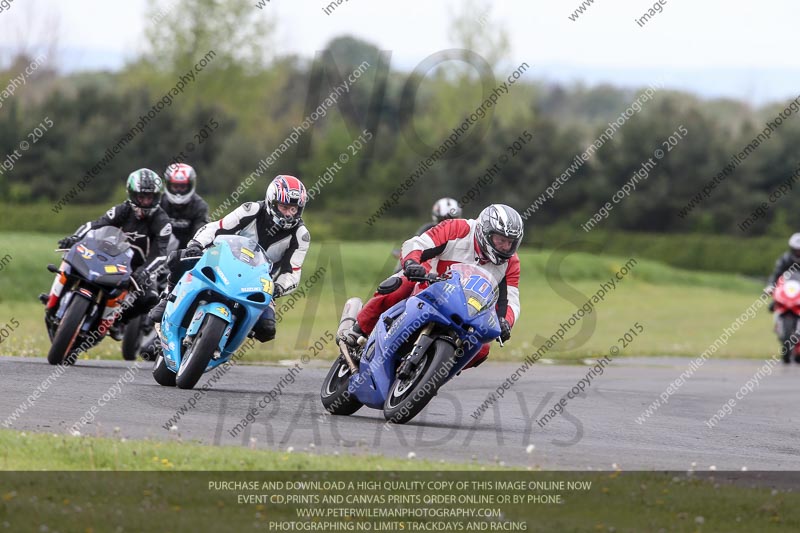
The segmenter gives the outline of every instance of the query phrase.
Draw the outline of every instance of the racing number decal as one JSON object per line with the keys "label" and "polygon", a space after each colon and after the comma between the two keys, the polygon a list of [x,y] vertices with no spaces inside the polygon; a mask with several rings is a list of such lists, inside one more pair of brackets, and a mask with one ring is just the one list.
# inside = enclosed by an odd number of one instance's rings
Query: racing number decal
{"label": "racing number decal", "polygon": [[491,283],[484,277],[477,275],[472,275],[464,286],[465,290],[471,290],[473,291],[483,298],[487,299],[491,296],[492,288]]}
{"label": "racing number decal", "polygon": [[259,279],[262,283],[262,291],[268,294],[271,295],[273,294],[273,282],[270,280],[262,278]]}

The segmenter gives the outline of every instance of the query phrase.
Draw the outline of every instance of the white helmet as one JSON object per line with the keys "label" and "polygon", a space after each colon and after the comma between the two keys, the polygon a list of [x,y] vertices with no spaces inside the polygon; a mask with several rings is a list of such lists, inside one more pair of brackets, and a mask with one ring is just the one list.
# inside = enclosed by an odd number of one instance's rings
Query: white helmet
{"label": "white helmet", "polygon": [[170,203],[176,205],[180,205],[188,203],[191,199],[195,191],[197,178],[196,171],[188,164],[179,163],[169,165],[164,173],[165,189],[165,195]]}
{"label": "white helmet", "polygon": [[438,223],[444,220],[455,218],[461,218],[462,214],[462,209],[456,200],[452,198],[446,197],[436,201],[432,209],[432,218],[434,222]]}
{"label": "white helmet", "polygon": [[788,242],[790,248],[792,253],[796,257],[800,257],[800,233],[794,233],[790,238]]}

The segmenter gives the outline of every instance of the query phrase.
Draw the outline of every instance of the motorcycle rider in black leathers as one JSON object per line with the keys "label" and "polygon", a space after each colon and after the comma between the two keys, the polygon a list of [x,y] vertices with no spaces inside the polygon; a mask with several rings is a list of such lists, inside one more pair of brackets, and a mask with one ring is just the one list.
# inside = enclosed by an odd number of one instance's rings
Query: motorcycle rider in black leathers
{"label": "motorcycle rider in black leathers", "polygon": [[[167,250],[172,230],[169,218],[159,205],[163,190],[163,181],[154,171],[144,168],[135,171],[129,175],[126,185],[128,200],[111,208],[101,217],[78,228],[74,234],[59,241],[58,248],[70,248],[82,238],[89,230],[107,226],[113,226],[121,229],[127,235],[129,243],[135,252],[132,261],[133,273],[131,277],[144,290],[136,302],[125,310],[110,331],[111,336],[117,340],[121,339],[121,325],[144,312],[156,301],[157,295],[151,276],[166,262]],[[48,317],[55,311],[55,303],[63,288],[58,274],[48,295],[39,295],[47,307]]]}
{"label": "motorcycle rider in black leathers", "polygon": [[273,299],[270,307],[265,310],[253,329],[254,337],[262,343],[274,339],[276,331],[274,300],[292,292],[299,284],[302,266],[310,243],[310,235],[301,218],[307,199],[306,189],[298,178],[287,175],[278,175],[268,186],[264,201],[244,203],[218,221],[212,221],[199,230],[182,253],[171,255],[169,262],[170,273],[169,288],[159,303],[149,314],[150,319],[159,326],[166,308],[168,296],[183,274],[194,266],[205,249],[211,245],[216,236],[237,234],[253,238],[262,246],[273,265],[271,275],[274,285]]}
{"label": "motorcycle rider in black leathers", "polygon": [[195,192],[197,181],[196,171],[189,165],[181,163],[169,165],[164,174],[165,192],[161,202],[161,207],[170,218],[173,235],[177,242],[177,249],[185,249],[191,239],[201,227],[209,222],[209,209],[207,203]]}

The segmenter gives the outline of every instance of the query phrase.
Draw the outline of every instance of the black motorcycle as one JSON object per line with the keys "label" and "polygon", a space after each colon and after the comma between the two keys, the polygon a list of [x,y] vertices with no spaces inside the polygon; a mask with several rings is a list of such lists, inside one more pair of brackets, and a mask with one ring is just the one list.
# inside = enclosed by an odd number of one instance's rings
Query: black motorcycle
{"label": "black motorcycle", "polygon": [[45,313],[45,321],[51,345],[48,355],[48,362],[53,365],[64,363],[73,364],[79,353],[86,351],[100,342],[123,312],[135,302],[135,294],[130,294],[128,289],[132,286],[139,292],[139,288],[131,276],[135,250],[128,242],[125,234],[119,228],[108,226],[90,231],[69,249],[58,249],[65,254],[59,268],[48,264],[48,270],[61,276],[63,288],[53,307]]}

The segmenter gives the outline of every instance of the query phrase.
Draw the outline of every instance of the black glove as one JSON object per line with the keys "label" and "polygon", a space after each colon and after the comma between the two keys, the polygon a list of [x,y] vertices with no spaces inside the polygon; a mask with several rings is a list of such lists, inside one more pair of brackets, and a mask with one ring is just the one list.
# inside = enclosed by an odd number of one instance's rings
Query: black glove
{"label": "black glove", "polygon": [[283,288],[277,284],[273,284],[273,289],[272,298],[273,300],[279,298],[283,296]]}
{"label": "black glove", "polygon": [[501,331],[500,338],[502,342],[506,342],[510,339],[511,335],[511,327],[508,321],[504,318],[499,318],[499,323]]}
{"label": "black glove", "polygon": [[58,241],[58,247],[61,249],[68,249],[72,247],[76,243],[81,239],[75,235],[73,235],[64,238]]}
{"label": "black glove", "polygon": [[188,243],[187,248],[183,251],[182,256],[183,259],[190,258],[198,257],[202,256],[204,251],[201,245],[193,240]]}
{"label": "black glove", "polygon": [[410,259],[406,261],[405,260],[403,272],[406,278],[421,278],[426,276],[427,272],[424,266],[423,266],[413,259]]}
{"label": "black glove", "polygon": [[768,306],[769,312],[774,312],[776,306],[776,302],[774,301],[772,301]]}
{"label": "black glove", "polygon": [[140,267],[132,274],[132,278],[140,288],[145,289],[151,284],[150,275],[149,271],[144,267]]}

